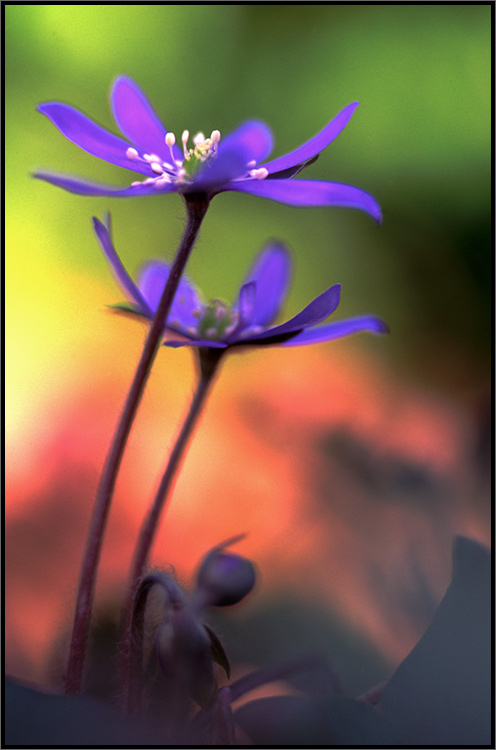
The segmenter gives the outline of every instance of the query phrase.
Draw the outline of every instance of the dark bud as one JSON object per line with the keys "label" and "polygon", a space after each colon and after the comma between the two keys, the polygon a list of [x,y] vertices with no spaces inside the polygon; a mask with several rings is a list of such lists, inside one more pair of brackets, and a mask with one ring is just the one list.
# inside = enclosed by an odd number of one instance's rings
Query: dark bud
{"label": "dark bud", "polygon": [[254,565],[247,559],[233,553],[224,552],[222,549],[216,548],[205,557],[200,567],[197,578],[197,588],[202,595],[206,606],[226,606],[235,604],[241,601],[254,587],[256,576]]}

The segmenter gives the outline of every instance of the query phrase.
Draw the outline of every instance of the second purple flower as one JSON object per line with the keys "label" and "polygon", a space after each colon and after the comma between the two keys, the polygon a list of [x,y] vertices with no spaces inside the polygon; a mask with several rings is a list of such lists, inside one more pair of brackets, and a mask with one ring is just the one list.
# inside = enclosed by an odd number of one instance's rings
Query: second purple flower
{"label": "second purple flower", "polygon": [[[366,315],[328,323],[322,323],[338,308],[341,288],[339,284],[332,286],[315,299],[297,315],[281,325],[271,325],[278,315],[288,289],[291,273],[291,264],[288,249],[281,243],[272,241],[261,250],[241,287],[237,299],[231,306],[219,300],[204,302],[193,285],[184,276],[180,282],[164,332],[165,345],[171,347],[191,346],[203,349],[225,349],[243,346],[275,345],[291,346],[322,342],[365,331],[378,334],[388,332],[388,326],[376,316]],[[151,261],[144,265],[136,284],[131,279],[115,251],[110,234],[110,227],[94,218],[94,227],[100,244],[131,304],[116,305],[117,309],[152,320],[169,274],[169,265],[161,261]]]}

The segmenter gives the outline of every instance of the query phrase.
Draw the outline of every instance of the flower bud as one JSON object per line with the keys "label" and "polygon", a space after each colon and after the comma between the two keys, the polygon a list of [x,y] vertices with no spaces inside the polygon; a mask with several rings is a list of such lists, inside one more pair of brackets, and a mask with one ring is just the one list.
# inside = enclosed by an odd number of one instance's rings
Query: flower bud
{"label": "flower bud", "polygon": [[233,553],[222,552],[222,549],[216,548],[209,553],[204,559],[199,570],[197,578],[197,587],[204,597],[206,606],[224,606],[236,604],[244,598],[254,587],[256,577],[254,565],[247,559]]}
{"label": "flower bud", "polygon": [[216,687],[211,650],[211,639],[206,630],[187,607],[173,608],[158,630],[156,642],[158,659],[162,669],[166,675],[181,684],[189,696],[205,709],[209,708],[213,699]]}

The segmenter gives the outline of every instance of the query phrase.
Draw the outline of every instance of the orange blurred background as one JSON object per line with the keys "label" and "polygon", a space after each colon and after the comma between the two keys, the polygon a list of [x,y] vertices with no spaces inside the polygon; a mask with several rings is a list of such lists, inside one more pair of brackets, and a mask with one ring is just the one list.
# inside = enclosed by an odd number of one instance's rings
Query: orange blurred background
{"label": "orange blurred background", "polygon": [[[197,563],[211,546],[240,533],[248,534],[236,549],[256,562],[261,574],[258,590],[245,605],[247,612],[273,597],[289,594],[304,607],[313,603],[345,622],[352,632],[365,639],[392,668],[409,650],[426,626],[449,580],[451,538],[459,532],[489,544],[488,472],[484,462],[483,400],[453,400],[401,382],[378,358],[358,347],[356,338],[305,348],[265,348],[226,357],[186,459],[153,549],[152,566],[174,566],[179,580],[189,585]],[[7,458],[6,595],[7,670],[16,676],[46,684],[54,682],[53,649],[69,631],[80,562],[98,477],[144,337],[144,325],[102,311],[95,300],[105,298],[106,291],[92,281],[79,278],[80,299],[74,300],[72,351],[56,359],[67,371],[51,370],[45,353],[38,364],[47,368],[46,392],[31,393],[29,413],[23,414],[22,390],[10,435]],[[191,351],[161,350],[132,435],[117,486],[98,581],[97,608],[121,597],[138,528],[160,478],[170,446],[193,391],[196,375]],[[387,339],[373,339],[379,353]]]}

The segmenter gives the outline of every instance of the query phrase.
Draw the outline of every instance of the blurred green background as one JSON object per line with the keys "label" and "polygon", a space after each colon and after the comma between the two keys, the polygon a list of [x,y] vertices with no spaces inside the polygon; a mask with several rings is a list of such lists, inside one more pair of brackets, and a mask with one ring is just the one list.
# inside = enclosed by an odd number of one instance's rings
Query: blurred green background
{"label": "blurred green background", "polygon": [[[233,298],[257,249],[271,236],[286,240],[295,257],[295,274],[285,313],[289,317],[334,282],[343,284],[338,318],[374,312],[390,324],[391,337],[354,337],[340,353],[359,347],[403,382],[457,403],[474,402],[489,392],[490,374],[492,253],[491,234],[491,6],[487,4],[419,4],[81,5],[5,5],[6,81],[7,353],[7,426],[10,443],[9,475],[13,484],[10,512],[22,515],[21,497],[42,497],[50,488],[42,471],[26,479],[37,444],[44,444],[70,486],[71,466],[63,451],[72,442],[91,445],[101,461],[107,444],[98,431],[99,401],[90,394],[104,362],[113,361],[117,371],[106,374],[121,404],[142,342],[129,321],[109,322],[104,306],[123,300],[92,233],[90,217],[112,211],[116,248],[132,275],[149,256],[172,258],[184,224],[183,206],[178,195],[134,199],[80,198],[30,177],[38,166],[125,186],[133,174],[98,160],[71,145],[35,107],[43,101],[61,101],[72,105],[115,133],[110,111],[109,94],[112,82],[120,73],[132,77],[147,94],[167,128],[175,132],[219,129],[225,135],[247,118],[267,121],[275,137],[274,157],[284,154],[314,135],[349,102],[361,102],[348,127],[308,170],[304,178],[346,182],[372,193],[383,207],[384,221],[379,229],[367,215],[345,209],[295,208],[241,194],[223,193],[213,201],[187,271],[207,297]],[[181,410],[188,393],[181,367],[165,371],[167,410],[175,398]],[[68,409],[66,402],[74,406],[70,434],[50,443]],[[85,534],[81,519],[69,544]],[[309,350],[291,351],[287,366]],[[240,362],[232,357],[233,382]],[[331,363],[335,348],[325,345]]]}
{"label": "blurred green background", "polygon": [[[245,119],[258,118],[270,124],[275,140],[274,156],[281,155],[315,134],[344,106],[355,99],[362,102],[351,123],[304,177],[350,183],[373,193],[384,209],[384,224],[378,230],[366,215],[341,209],[296,209],[256,198],[225,193],[214,200],[188,271],[207,296],[233,296],[253,255],[268,237],[277,236],[288,242],[296,259],[296,273],[287,312],[292,313],[334,282],[343,283],[341,315],[375,312],[388,322],[393,334],[380,349],[410,376],[435,381],[437,386],[465,388],[474,374],[481,375],[489,360],[491,257],[490,222],[490,6],[474,4],[404,5],[56,5],[7,5],[6,10],[7,219],[11,298],[16,309],[31,273],[30,298],[40,293],[35,265],[90,274],[107,283],[109,274],[91,231],[90,217],[112,210],[117,248],[132,272],[150,255],[172,255],[182,228],[180,197],[160,196],[138,200],[77,197],[29,178],[34,167],[46,167],[126,186],[132,174],[88,156],[63,138],[34,108],[42,101],[67,101],[116,133],[107,100],[112,80],[121,73],[133,77],[146,92],[168,128],[178,133],[184,129],[229,132]],[[361,336],[361,345],[377,350],[377,340]],[[114,287],[109,304],[123,297]],[[453,369],[454,352],[465,364]]]}

